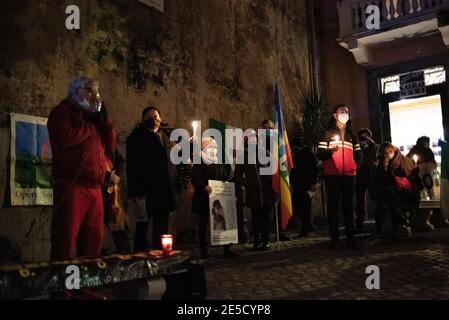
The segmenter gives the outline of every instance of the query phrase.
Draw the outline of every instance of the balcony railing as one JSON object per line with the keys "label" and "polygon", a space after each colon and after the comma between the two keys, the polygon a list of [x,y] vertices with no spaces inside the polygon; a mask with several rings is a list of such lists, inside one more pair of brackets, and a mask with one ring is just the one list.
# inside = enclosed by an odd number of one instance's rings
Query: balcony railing
{"label": "balcony railing", "polygon": [[437,17],[441,11],[449,9],[449,0],[339,0],[338,3],[340,26],[340,40],[344,41],[347,39],[379,32],[379,30],[368,30],[366,26],[366,20],[368,16],[366,13],[366,8],[371,5],[375,5],[379,7],[380,11],[380,30],[385,30],[407,25],[426,20],[433,17]]}

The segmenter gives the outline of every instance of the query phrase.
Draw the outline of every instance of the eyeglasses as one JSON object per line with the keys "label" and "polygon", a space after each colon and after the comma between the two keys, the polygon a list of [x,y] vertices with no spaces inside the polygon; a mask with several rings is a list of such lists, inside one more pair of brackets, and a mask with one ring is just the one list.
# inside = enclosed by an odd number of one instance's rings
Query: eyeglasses
{"label": "eyeglasses", "polygon": [[89,87],[83,87],[83,89],[84,89],[90,93],[97,94],[99,91],[97,89]]}

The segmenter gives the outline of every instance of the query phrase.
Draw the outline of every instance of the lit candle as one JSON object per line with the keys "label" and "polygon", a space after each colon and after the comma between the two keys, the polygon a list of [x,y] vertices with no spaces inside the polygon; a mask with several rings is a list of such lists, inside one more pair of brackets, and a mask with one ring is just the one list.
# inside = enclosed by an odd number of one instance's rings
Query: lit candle
{"label": "lit candle", "polygon": [[172,235],[162,235],[161,242],[162,242],[163,254],[165,256],[166,256],[170,255],[173,249],[173,239]]}
{"label": "lit candle", "polygon": [[336,141],[337,147],[339,144],[340,139],[339,135],[336,135],[334,138],[334,140]]}
{"label": "lit candle", "polygon": [[194,121],[192,122],[193,132],[192,142],[193,144],[193,164],[199,164],[201,163],[201,159],[200,155],[201,151],[201,137],[200,139],[201,133],[201,122],[199,121]]}
{"label": "lit candle", "polygon": [[192,122],[193,132],[193,136],[195,136],[197,128],[198,128],[198,121],[194,121]]}
{"label": "lit candle", "polygon": [[413,159],[415,163],[415,165],[417,165],[418,157],[419,156],[415,154],[414,156],[413,154]]}

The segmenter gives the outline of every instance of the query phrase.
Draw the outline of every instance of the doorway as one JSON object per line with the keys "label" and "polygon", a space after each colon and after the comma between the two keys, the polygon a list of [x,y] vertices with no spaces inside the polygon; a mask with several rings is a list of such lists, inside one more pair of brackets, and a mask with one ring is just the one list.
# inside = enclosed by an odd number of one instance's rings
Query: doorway
{"label": "doorway", "polygon": [[428,175],[432,183],[431,191],[425,191],[422,195],[423,200],[438,200],[440,196],[441,153],[441,149],[438,144],[438,140],[443,139],[444,133],[442,108],[440,95],[434,95],[411,99],[390,102],[388,107],[389,111],[390,126],[392,143],[399,148],[403,155],[407,156],[412,148],[416,143],[417,139],[423,136],[430,137],[430,147],[435,157],[436,164],[436,168],[431,164],[420,164],[421,175]]}

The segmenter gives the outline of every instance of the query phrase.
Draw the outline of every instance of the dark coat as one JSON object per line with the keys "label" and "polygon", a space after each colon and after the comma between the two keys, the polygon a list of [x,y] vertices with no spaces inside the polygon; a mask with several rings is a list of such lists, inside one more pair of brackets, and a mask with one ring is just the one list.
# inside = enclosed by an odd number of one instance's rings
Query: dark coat
{"label": "dark coat", "polygon": [[[240,164],[236,165],[235,170],[234,177],[236,185],[236,190],[241,190],[236,193],[242,193],[244,189],[245,206],[252,209],[257,209],[271,207],[274,205],[274,193],[272,187],[272,175],[260,175],[260,168],[265,167],[258,163],[256,164],[248,164],[246,160],[244,164]],[[248,151],[245,147],[245,159],[248,159]]]}
{"label": "dark coat", "polygon": [[192,204],[192,211],[201,215],[209,215],[209,194],[204,191],[205,187],[208,186],[209,180],[213,180],[222,181],[227,180],[224,173],[223,166],[219,164],[213,164],[209,165],[203,164],[194,164],[192,170],[192,174],[191,181],[194,187],[194,192]]}
{"label": "dark coat", "polygon": [[412,187],[412,192],[401,195],[408,201],[411,202],[420,202],[420,197],[419,193],[423,188],[421,179],[419,178],[418,171],[414,168],[414,164],[408,157],[404,157],[397,148],[395,156],[392,160],[390,160],[386,171],[383,165],[383,160],[379,159],[378,163],[377,172],[377,180],[379,191],[385,188],[396,188],[395,176],[404,178],[405,177],[409,179],[411,183]]}
{"label": "dark coat", "polygon": [[142,197],[146,196],[150,207],[146,209],[152,212],[170,212],[176,210],[176,194],[175,190],[176,178],[176,167],[170,160],[170,152],[172,144],[167,135],[161,129],[156,135],[146,126],[140,123],[133,131],[127,139],[126,143],[128,195],[129,198]]}
{"label": "dark coat", "polygon": [[311,186],[316,184],[318,181],[319,170],[318,169],[318,162],[316,157],[313,153],[310,148],[303,148],[294,155],[294,166],[292,174],[292,186],[299,192],[306,192],[310,190]]}
{"label": "dark coat", "polygon": [[411,159],[412,159],[414,154],[418,155],[418,165],[423,163],[427,163],[431,162],[436,164],[436,162],[435,157],[433,152],[430,148],[426,148],[420,145],[415,145],[410,151],[407,156]]}
{"label": "dark coat", "polygon": [[366,145],[361,144],[361,147],[363,155],[363,159],[362,163],[358,169],[356,179],[356,183],[358,187],[366,186],[371,199],[376,199],[378,191],[377,184],[376,170],[378,161],[378,157],[377,157],[379,146],[372,141],[371,141]]}

